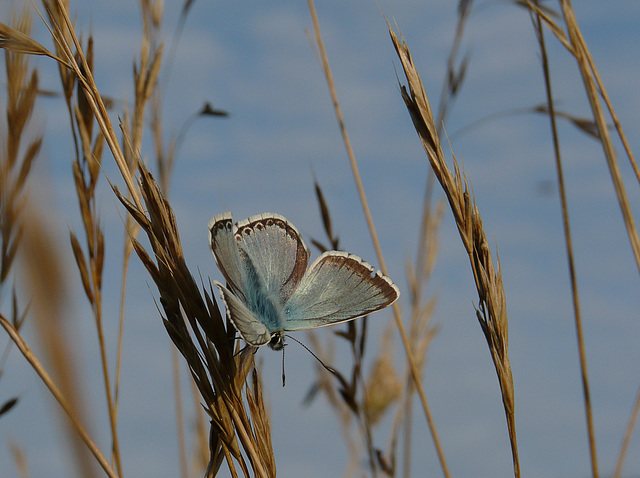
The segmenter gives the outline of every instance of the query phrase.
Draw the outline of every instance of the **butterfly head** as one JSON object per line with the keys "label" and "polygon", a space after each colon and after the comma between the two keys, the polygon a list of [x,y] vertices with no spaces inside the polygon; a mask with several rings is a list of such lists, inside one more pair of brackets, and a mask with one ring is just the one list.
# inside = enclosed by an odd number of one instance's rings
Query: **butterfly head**
{"label": "butterfly head", "polygon": [[280,330],[282,331],[277,331],[272,334],[269,343],[270,348],[275,351],[279,351],[283,349],[286,345],[284,340],[285,336],[284,331]]}

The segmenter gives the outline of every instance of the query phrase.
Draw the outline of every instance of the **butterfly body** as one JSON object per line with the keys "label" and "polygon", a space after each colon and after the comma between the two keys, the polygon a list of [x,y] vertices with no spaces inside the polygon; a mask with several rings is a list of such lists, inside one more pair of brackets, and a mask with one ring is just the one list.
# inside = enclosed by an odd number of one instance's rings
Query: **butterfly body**
{"label": "butterfly body", "polygon": [[355,255],[339,251],[326,251],[307,270],[309,251],[296,228],[280,215],[269,213],[253,216],[234,225],[230,213],[224,213],[214,217],[209,224],[210,244],[217,264],[226,280],[226,286],[214,280],[225,303],[228,318],[248,344],[257,347],[267,344],[276,351],[284,348],[284,335],[286,331],[309,329],[351,320],[381,309],[393,303],[400,293],[391,280]]}

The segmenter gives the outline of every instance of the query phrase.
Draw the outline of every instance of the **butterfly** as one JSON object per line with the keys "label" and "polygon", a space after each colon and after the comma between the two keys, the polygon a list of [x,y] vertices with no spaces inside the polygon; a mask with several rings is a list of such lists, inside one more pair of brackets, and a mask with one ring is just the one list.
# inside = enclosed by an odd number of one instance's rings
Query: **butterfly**
{"label": "butterfly", "polygon": [[283,350],[285,332],[319,327],[349,321],[387,307],[397,300],[400,291],[390,279],[357,256],[341,251],[325,251],[308,269],[309,251],[297,229],[281,215],[268,213],[253,216],[233,224],[231,213],[226,212],[213,217],[209,224],[210,245],[217,264],[226,281],[226,286],[215,280],[226,308],[227,317],[248,344],[256,348],[268,344],[274,350]]}

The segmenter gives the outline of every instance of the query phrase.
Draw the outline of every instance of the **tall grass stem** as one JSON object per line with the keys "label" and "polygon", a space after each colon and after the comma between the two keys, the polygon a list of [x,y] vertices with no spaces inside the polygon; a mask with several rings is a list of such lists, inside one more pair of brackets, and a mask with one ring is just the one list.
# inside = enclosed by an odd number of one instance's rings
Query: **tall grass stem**
{"label": "tall grass stem", "polygon": [[[344,122],[340,108],[325,48],[321,37],[319,24],[313,0],[307,0],[313,22],[316,42],[321,55],[323,69],[327,81],[340,130],[344,141],[352,171],[370,233],[381,269],[384,274],[388,273],[364,189],[360,176],[359,170]],[[401,318],[400,309],[397,302],[392,305],[396,324],[398,328],[412,376],[415,383],[419,398],[433,438],[437,453],[443,472],[446,477],[450,476],[444,453],[440,444],[434,421],[423,388],[419,370],[413,356],[409,340]]]}

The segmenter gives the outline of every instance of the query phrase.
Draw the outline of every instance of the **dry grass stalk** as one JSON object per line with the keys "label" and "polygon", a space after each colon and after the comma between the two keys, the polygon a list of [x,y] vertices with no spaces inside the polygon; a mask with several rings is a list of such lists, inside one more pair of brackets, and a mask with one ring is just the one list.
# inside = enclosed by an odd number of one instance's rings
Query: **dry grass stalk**
{"label": "dry grass stalk", "polygon": [[[419,369],[424,369],[428,347],[439,328],[430,326],[430,318],[436,302],[435,298],[431,298],[424,303],[423,295],[431,275],[438,250],[438,233],[444,210],[444,203],[441,199],[434,209],[432,205],[435,186],[435,176],[433,170],[429,168],[425,191],[419,242],[414,268],[408,261],[407,270],[411,304],[410,325],[411,348]],[[470,57],[467,52],[459,62],[458,57],[467,22],[470,17],[473,0],[459,2],[457,21],[454,38],[447,60],[447,70],[441,93],[436,123],[436,132],[441,134],[448,115],[465,79]],[[415,390],[410,371],[406,370],[403,406],[398,408],[394,419],[391,448],[397,446],[399,432],[403,428],[403,476],[411,476],[411,442],[413,414],[412,399]]]}
{"label": "dry grass stalk", "polygon": [[[196,413],[195,422],[193,425],[197,444],[194,451],[194,458],[195,466],[205,469],[209,461],[209,451],[208,434],[205,419],[202,413]],[[193,402],[197,405],[196,410],[201,412],[202,408],[200,405],[198,388],[196,383],[192,380],[190,380]]]}
{"label": "dry grass stalk", "polygon": [[[636,177],[636,181],[640,182],[640,170],[634,157],[621,125],[613,108],[577,22],[570,1],[561,0],[562,19],[567,33],[554,21],[555,17],[542,9],[538,2],[526,1],[525,4],[540,23],[544,23],[575,58],[584,83],[585,91],[590,104],[597,131],[598,138],[601,142],[623,218],[638,269],[640,270],[640,241],[621,175],[604,114],[605,107],[611,117],[617,134],[622,142],[625,151]],[[598,476],[597,455],[586,368],[586,358],[580,317],[576,314],[576,326],[581,363],[584,398],[587,420],[592,471],[593,476]],[[628,445],[640,411],[640,389],[636,396],[634,406],[628,421],[623,441],[616,465],[614,476],[620,476]],[[575,310],[576,295],[574,295],[574,308]],[[600,98],[604,101],[604,108],[601,104]]]}
{"label": "dry grass stalk", "polygon": [[[348,404],[352,400],[343,398],[340,387],[336,386],[336,381],[320,363],[315,363],[315,380],[303,401],[306,406],[310,405],[318,393],[322,393],[335,413],[337,422],[340,427],[342,438],[346,447],[348,460],[344,471],[343,476],[351,476],[358,475],[362,466],[362,445],[365,440],[360,435],[361,429],[357,429],[358,436],[352,426],[355,418],[353,410]],[[317,332],[310,330],[307,334],[311,350],[326,364],[334,363],[336,340],[321,341]]]}
{"label": "dry grass stalk", "polygon": [[[334,335],[347,341],[351,354],[352,362],[351,371],[345,375],[334,367],[332,376],[326,375],[326,370],[318,364],[316,368],[317,375],[316,382],[308,396],[309,403],[317,391],[323,391],[339,418],[345,442],[351,451],[351,460],[346,469],[355,469],[360,461],[355,458],[360,455],[360,447],[351,434],[352,418],[359,426],[360,436],[367,450],[368,462],[372,476],[377,476],[378,469],[384,472],[389,469],[380,451],[375,448],[372,436],[372,428],[386,409],[397,397],[390,391],[395,373],[382,381],[382,371],[392,372],[390,354],[390,347],[386,349],[387,355],[381,354],[377,358],[368,380],[364,379],[363,371],[365,350],[367,341],[368,317],[364,317],[356,321],[350,321],[345,324],[346,330],[337,330]],[[316,195],[325,232],[330,244],[329,248],[318,240],[312,239],[312,243],[322,252],[332,249],[339,250],[339,239],[334,234],[330,212],[320,185],[314,181]],[[313,348],[317,350],[325,363],[329,363],[332,355],[327,353],[334,345],[332,339],[322,348],[315,333],[309,333]]]}
{"label": "dry grass stalk", "polygon": [[[75,184],[84,230],[86,251],[82,248],[81,241],[74,232],[70,230],[70,238],[73,252],[80,274],[85,293],[91,306],[98,336],[99,350],[110,426],[112,457],[117,473],[122,476],[122,469],[117,428],[117,408],[115,394],[109,369],[107,345],[105,341],[102,306],[102,275],[105,258],[104,247],[104,234],[101,228],[95,192],[101,170],[101,162],[105,139],[102,131],[94,127],[94,114],[84,89],[67,68],[60,68],[60,77],[63,88],[64,97],[70,116],[76,155],[72,163]],[[93,72],[93,39],[89,35],[83,66],[85,73]],[[62,9],[52,8],[47,11],[50,21],[54,24],[63,24]]]}
{"label": "dry grass stalk", "polygon": [[47,56],[61,63],[65,63],[63,59],[52,53],[43,46],[34,40],[28,35],[18,29],[14,28],[0,22],[0,48],[17,53],[26,54]]}
{"label": "dry grass stalk", "polygon": [[87,454],[82,441],[86,444],[104,469],[109,470],[91,439],[83,429],[85,407],[82,398],[80,381],[77,370],[73,344],[68,341],[70,334],[65,319],[68,315],[66,309],[68,293],[63,266],[60,262],[61,255],[52,239],[55,235],[48,228],[45,214],[38,215],[31,211],[31,216],[26,225],[20,251],[23,258],[21,271],[25,276],[25,288],[31,293],[36,329],[44,354],[55,378],[55,384],[29,349],[17,330],[9,330],[7,322],[2,325],[60,404],[70,420],[72,426],[77,432],[70,432],[68,436],[76,458],[75,462],[84,476],[94,476],[93,463]]}
{"label": "dry grass stalk", "polygon": [[[153,5],[158,2],[141,1],[141,11],[143,22],[142,38],[140,52],[140,57],[133,70],[134,98],[133,110],[130,114],[126,106],[124,113],[121,128],[128,143],[121,145],[125,161],[130,175],[135,176],[143,138],[143,132],[146,108],[153,93],[157,88],[157,79],[161,64],[162,56],[162,44],[156,45],[156,40],[159,35],[159,25],[163,12]],[[127,282],[131,256],[133,249],[131,238],[137,238],[140,229],[138,224],[128,214],[125,219],[125,233],[123,241],[123,258],[120,288],[120,303],[118,333],[118,343],[116,359],[116,375],[114,397],[117,414],[117,409],[122,362],[122,349],[124,326]],[[173,366],[174,370],[179,370],[178,357],[172,348]],[[180,467],[183,471],[187,465],[183,453],[179,453],[180,459]],[[179,434],[179,450],[184,448],[184,436]],[[182,416],[178,415],[178,430],[182,425]],[[180,387],[175,387],[176,393],[180,393]],[[177,397],[176,405],[180,402],[181,398]]]}
{"label": "dry grass stalk", "polygon": [[14,292],[12,321],[1,318],[3,327],[49,388],[68,414],[72,425],[79,433],[70,433],[69,438],[76,457],[76,462],[85,477],[93,474],[92,460],[88,458],[83,440],[106,471],[115,476],[108,464],[82,426],[83,405],[71,347],[66,341],[64,318],[66,314],[64,308],[67,295],[66,285],[56,249],[50,238],[54,236],[48,231],[45,220],[28,207],[25,185],[34,159],[40,147],[41,138],[32,141],[21,156],[21,139],[32,112],[37,92],[37,74],[33,71],[29,77],[27,57],[22,52],[41,54],[43,52],[21,47],[26,42],[33,46],[38,44],[29,38],[30,18],[25,10],[15,29],[0,25],[3,34],[11,36],[1,42],[5,52],[8,86],[8,118],[7,151],[0,153],[0,216],[2,220],[2,280],[6,278],[19,246],[24,264],[22,268],[28,288],[32,295],[36,329],[50,365],[56,376],[57,386],[33,354],[20,335],[19,328],[25,316],[19,314]]}
{"label": "dry grass stalk", "polygon": [[367,380],[365,382],[365,391],[363,395],[364,399],[362,405],[363,411],[369,423],[374,426],[379,422],[391,405],[397,402],[400,398],[402,390],[402,383],[393,363],[394,352],[391,340],[391,330],[387,330],[381,336],[381,350],[371,366]]}
{"label": "dry grass stalk", "polygon": [[556,119],[558,115],[555,110],[554,101],[551,86],[551,78],[544,35],[542,19],[539,13],[530,12],[540,47],[543,73],[547,98],[547,107],[549,114],[556,166],[557,177],[561,204],[565,242],[567,254],[574,312],[574,318],[577,335],[580,360],[582,384],[590,452],[592,474],[595,478],[599,475],[591,405],[585,346],[582,328],[582,321],[575,268],[567,199],[566,194]]}
{"label": "dry grass stalk", "polygon": [[[129,143],[122,146],[131,175],[135,175],[142,145],[143,135],[146,114],[148,110],[152,119],[149,120],[162,191],[168,196],[170,169],[167,165],[174,163],[171,151],[166,154],[162,137],[161,100],[158,80],[163,58],[163,43],[160,29],[163,12],[163,4],[159,1],[140,0],[141,12],[143,22],[141,47],[139,60],[134,66],[133,76],[134,84],[134,104],[131,113],[125,109],[124,120],[121,125],[125,138],[130,138]],[[178,447],[180,476],[189,477],[182,392],[180,384],[180,363],[177,350],[172,346],[171,352]],[[131,238],[137,238],[141,227],[127,214],[125,221],[126,233],[124,243],[121,288],[120,325],[120,337],[123,333],[127,279],[131,255],[133,251]],[[201,422],[203,413],[198,405],[197,393],[194,397],[196,418]],[[121,349],[119,345],[117,363],[117,373],[119,377],[121,367]],[[200,445],[207,447],[206,434]],[[203,462],[200,467],[205,468],[207,463]]]}
{"label": "dry grass stalk", "polygon": [[[99,350],[110,426],[112,445],[112,458],[119,475],[122,475],[122,469],[117,428],[117,414],[113,388],[109,369],[107,345],[105,340],[102,305],[102,275],[105,258],[104,234],[100,225],[99,213],[95,195],[95,191],[101,170],[102,153],[104,144],[104,137],[100,129],[94,134],[94,117],[83,90],[78,84],[75,95],[65,96],[69,111],[73,111],[73,120],[77,133],[74,137],[78,142],[75,150],[81,154],[75,157],[72,163],[76,192],[79,203],[85,238],[86,253],[74,231],[70,231],[70,238],[73,252],[81,277],[85,293],[91,306],[98,336]],[[93,70],[93,39],[89,36],[86,53],[88,68]],[[65,83],[69,80],[65,74],[61,79]]]}
{"label": "dry grass stalk", "polygon": [[615,469],[613,474],[613,478],[620,478],[625,460],[633,434],[634,427],[640,413],[640,387],[637,393],[633,407],[629,417],[622,442],[617,459]]}
{"label": "dry grass stalk", "polygon": [[[457,139],[493,120],[502,119],[521,114],[529,115],[533,113],[547,117],[551,114],[547,103],[524,107],[514,108],[506,110],[490,113],[483,117],[470,123],[451,134],[446,135],[452,143]],[[557,121],[559,119],[565,120],[581,132],[598,141],[600,140],[596,123],[591,119],[564,111],[554,105],[554,115]],[[609,125],[608,128],[613,130],[613,125]]]}
{"label": "dry grass stalk", "polygon": [[[438,234],[444,210],[444,201],[439,201],[435,211],[431,211],[430,202],[431,193],[428,186],[425,195],[425,202],[415,267],[407,262],[407,275],[409,287],[411,312],[410,311],[409,333],[412,353],[420,370],[424,370],[426,362],[426,356],[430,343],[435,336],[439,328],[430,325],[430,320],[437,301],[432,297],[424,303],[423,294],[431,276],[438,252]],[[403,397],[394,417],[392,439],[390,446],[391,450],[397,446],[400,431],[403,430],[403,476],[411,476],[411,445],[413,414],[413,396],[415,392],[415,388],[411,375],[411,371],[407,368],[403,376]],[[434,177],[432,171],[429,175],[430,180]]]}
{"label": "dry grass stalk", "polygon": [[447,61],[447,70],[445,82],[443,84],[436,123],[440,134],[442,126],[445,123],[453,101],[456,97],[461,87],[466,76],[467,67],[469,63],[470,57],[467,53],[457,67],[456,64],[458,53],[462,42],[464,30],[467,22],[470,16],[473,0],[465,0],[458,3],[458,13],[456,29],[454,39]]}
{"label": "dry grass stalk", "polygon": [[[80,418],[77,413],[78,411],[77,403],[73,403],[65,397],[66,395],[57,385],[20,334],[6,317],[0,313],[0,324],[5,330],[45,385],[65,412],[72,426],[82,441],[93,455],[104,471],[110,478],[116,478],[119,476],[111,467],[108,461],[101,452],[84,427]],[[83,476],[93,476],[90,465],[81,465],[84,470]],[[54,349],[64,357],[67,355],[63,347],[57,347]],[[86,462],[81,457],[77,460],[81,463]],[[60,339],[59,344],[64,346],[64,342]],[[70,370],[66,370],[67,375],[71,375]],[[77,394],[71,393],[72,398]],[[67,361],[67,364],[72,363]]]}
{"label": "dry grass stalk", "polygon": [[[338,101],[328,60],[321,37],[319,25],[314,5],[312,0],[307,0],[314,26],[315,38],[316,43],[332,99],[338,122],[343,138],[365,216],[380,266],[382,273],[387,274],[386,266],[364,190],[355,158],[342,116]],[[435,426],[421,381],[420,372],[411,353],[410,343],[402,321],[399,306],[396,301],[393,306],[395,322],[400,333],[402,342],[410,369],[431,434],[435,445],[439,460],[445,476],[449,476],[448,467],[439,440]]]}
{"label": "dry grass stalk", "polygon": [[[395,370],[393,363],[392,331],[388,327],[382,334],[380,350],[374,358],[366,380],[363,373],[367,336],[367,318],[345,324],[346,330],[336,331],[335,336],[345,340],[351,351],[351,370],[344,374],[334,367],[335,373],[331,375],[317,363],[316,370],[316,381],[308,395],[306,402],[310,402],[318,391],[323,393],[336,413],[351,459],[345,471],[345,476],[354,475],[361,465],[362,443],[367,450],[369,467],[373,477],[380,472],[394,477],[396,473],[398,434],[404,425],[406,436],[404,443],[405,470],[407,466],[410,444],[410,405],[415,388],[409,371],[401,377]],[[427,325],[433,306],[433,300],[427,306],[418,307],[411,320],[412,348],[420,368],[424,365],[427,347],[435,330]],[[436,254],[434,242],[443,207],[439,207],[436,220],[425,221],[425,226],[430,230],[424,232],[425,243],[421,245],[429,250],[421,252],[420,276],[430,274]],[[329,247],[319,240],[312,239],[313,244],[322,251],[339,248],[339,240],[334,234],[330,212],[321,188],[315,181],[315,188],[321,216]],[[394,423],[385,454],[372,441],[372,431],[386,411],[397,404]],[[335,341],[331,339],[321,344],[316,333],[309,333],[313,348],[325,363],[331,363]],[[413,297],[418,297],[414,290],[416,275],[410,267],[410,280]],[[360,440],[355,439],[351,424],[358,423],[357,429]]]}
{"label": "dry grass stalk", "polygon": [[[625,189],[613,145],[606,124],[603,107],[600,102],[600,97],[604,99],[607,108],[613,119],[618,134],[622,141],[631,164],[636,174],[636,180],[640,181],[640,173],[623,131],[607,95],[585,41],[581,34],[570,1],[562,0],[561,5],[563,17],[578,66],[583,79],[585,89],[599,133],[601,142],[627,232],[632,248],[637,267],[640,271],[640,240],[635,222]],[[595,435],[591,416],[587,415],[589,428],[590,452],[593,476],[597,477],[599,473],[595,443]],[[626,438],[630,436],[637,420],[638,412],[632,412],[625,433]],[[616,467],[616,473],[620,474],[626,450],[625,440],[622,445]],[[640,403],[640,390],[636,396],[634,410],[638,410]],[[585,393],[585,402],[589,404],[589,395],[587,387]],[[585,346],[579,342],[580,347],[581,361]],[[586,371],[583,375],[583,388],[586,383]],[[580,336],[582,331],[578,329]]]}
{"label": "dry grass stalk", "polygon": [[85,54],[81,46],[68,13],[68,5],[61,0],[44,0],[43,4],[51,24],[50,31],[59,56],[63,60],[58,63],[61,70],[68,69],[68,71],[60,73],[63,80],[63,89],[65,97],[70,96],[76,80],[84,92],[87,102],[114,157],[116,163],[134,203],[141,209],[142,205],[140,196],[135,186],[134,180],[118,142],[117,136],[109,118],[106,106],[98,90]]}
{"label": "dry grass stalk", "polygon": [[[371,476],[378,476],[379,472],[393,477],[392,461],[387,460],[380,449],[376,447],[373,441],[373,429],[390,405],[398,400],[399,392],[399,381],[392,365],[389,347],[384,354],[377,355],[366,380],[362,371],[364,355],[357,345],[366,335],[366,330],[350,327],[345,331],[336,332],[336,336],[345,339],[350,347],[352,361],[349,373],[343,373],[333,366],[334,374],[328,374],[326,369],[319,363],[315,364],[316,379],[305,399],[305,404],[310,404],[319,392],[323,394],[336,415],[348,453],[349,460],[344,471],[344,476],[359,475],[365,463],[362,459],[363,447],[366,451],[366,462]],[[308,332],[309,342],[316,355],[327,365],[333,362],[335,341],[330,339],[321,343],[316,332]],[[354,432],[353,423],[358,424]]]}
{"label": "dry grass stalk", "polygon": [[612,117],[616,132],[622,141],[625,151],[636,176],[636,180],[640,183],[640,170],[629,146],[628,142],[612,106],[576,20],[573,11],[571,4],[568,0],[561,0],[561,4],[563,17],[568,35],[555,23],[550,15],[546,14],[533,2],[527,1],[526,6],[541,19],[544,23],[575,58],[584,82],[586,94],[590,103],[596,125],[616,194],[619,203],[638,269],[640,270],[640,241],[631,211],[616,157],[615,152],[604,115],[604,110],[599,98],[603,99],[607,110]]}
{"label": "dry grass stalk", "polygon": [[[247,349],[235,356],[233,347],[235,334],[233,327],[226,328],[211,290],[200,292],[185,263],[173,213],[156,182],[144,166],[140,164],[140,185],[147,213],[137,207],[115,189],[116,194],[147,235],[156,261],[152,259],[137,240],[133,240],[134,248],[158,288],[165,317],[164,324],[173,342],[186,360],[211,420],[210,439],[210,461],[206,476],[214,476],[225,458],[233,476],[236,476],[235,463],[239,464],[244,474],[248,475],[248,467],[241,450],[245,453],[255,476],[275,476],[275,463],[271,446],[269,420],[263,404],[260,383],[254,375],[251,390],[245,384],[245,378],[253,366],[253,352]],[[243,391],[249,405],[248,414],[243,401]]]}
{"label": "dry grass stalk", "polygon": [[409,90],[401,85],[402,95],[435,175],[443,188],[454,217],[462,241],[469,258],[479,298],[476,314],[488,344],[497,374],[502,395],[510,439],[515,477],[520,476],[515,424],[513,379],[508,354],[508,326],[506,304],[499,263],[495,271],[480,215],[474,200],[470,196],[466,178],[462,178],[454,156],[454,174],[447,167],[428,99],[406,43],[400,40],[389,26],[391,38],[404,70]]}
{"label": "dry grass stalk", "polygon": [[[134,67],[134,90],[135,103],[131,114],[125,113],[125,119],[122,125],[124,136],[131,138],[130,143],[123,150],[132,175],[135,173],[142,143],[143,127],[147,110],[150,117],[148,121],[153,139],[154,156],[161,190],[168,197],[176,150],[176,141],[173,137],[166,146],[163,138],[162,109],[162,93],[159,77],[164,55],[164,43],[161,38],[161,26],[164,4],[160,1],[141,0],[141,11],[143,22],[143,34],[139,61]],[[180,375],[181,375],[179,357],[176,349],[172,347],[171,351],[176,409],[176,420],[178,431],[178,446],[180,466],[182,476],[189,476],[189,466],[186,448],[185,419],[182,406],[183,402]],[[195,435],[196,443],[192,466],[197,469],[206,468],[208,463],[208,441],[204,413],[201,408],[197,389],[192,382],[192,399],[196,425]],[[124,319],[124,303],[126,283],[129,261],[132,251],[131,237],[136,238],[139,232],[139,225],[128,215],[126,221],[127,236],[124,243],[122,288],[121,293],[121,325]]]}
{"label": "dry grass stalk", "polygon": [[[377,476],[377,468],[380,464],[374,447],[371,433],[373,424],[371,413],[367,413],[367,403],[371,404],[367,394],[368,388],[362,372],[366,343],[368,317],[364,317],[357,321],[350,321],[345,324],[346,331],[336,331],[335,335],[346,340],[349,346],[353,361],[351,370],[347,378],[335,368],[333,375],[337,382],[326,380],[326,373],[317,368],[318,376],[317,386],[329,397],[331,403],[343,420],[352,416],[360,426],[360,432],[368,453],[368,461],[372,476]],[[330,213],[320,185],[314,179],[314,184],[322,221],[330,246],[326,247],[320,241],[311,240],[322,252],[330,249],[339,251],[339,238],[334,235]],[[349,419],[343,426],[343,434],[347,443],[351,440],[348,430]],[[356,445],[351,447],[357,449]]]}
{"label": "dry grass stalk", "polygon": [[[7,280],[15,259],[23,234],[23,215],[27,194],[26,183],[34,161],[41,147],[42,137],[40,136],[29,142],[22,152],[21,143],[33,111],[38,89],[38,76],[36,71],[29,72],[28,57],[18,52],[5,50],[5,67],[7,79],[7,133],[2,135],[6,141],[6,149],[0,150],[0,298],[2,298],[3,285]],[[11,30],[27,38],[31,23],[30,16],[25,12],[20,18],[15,20],[16,28]],[[18,315],[14,314],[12,322],[16,323]]]}

